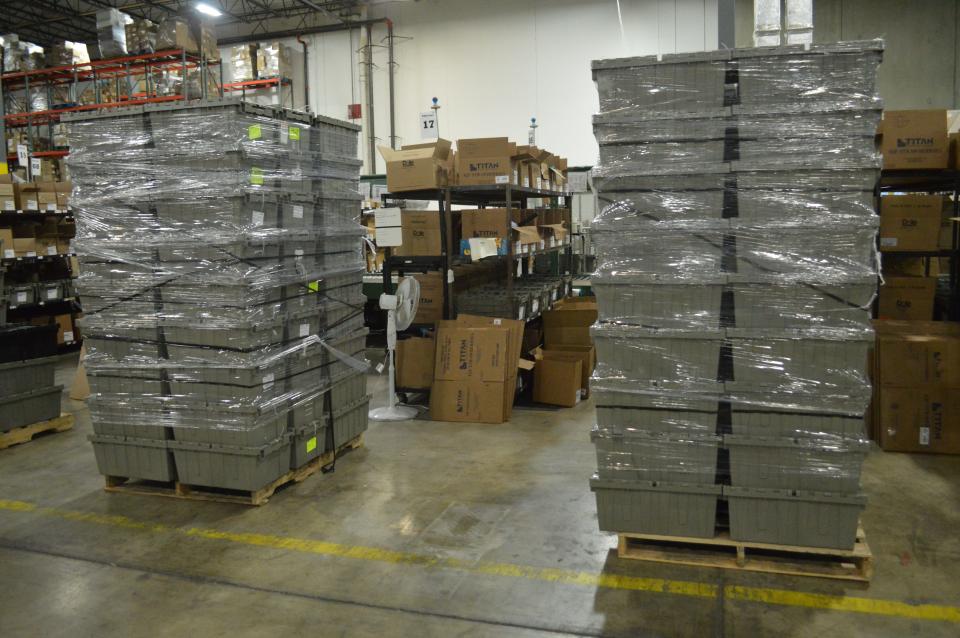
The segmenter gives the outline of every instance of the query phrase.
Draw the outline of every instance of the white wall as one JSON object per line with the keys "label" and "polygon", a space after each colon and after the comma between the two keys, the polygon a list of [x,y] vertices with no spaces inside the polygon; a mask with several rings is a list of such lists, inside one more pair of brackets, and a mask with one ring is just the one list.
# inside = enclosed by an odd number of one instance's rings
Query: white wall
{"label": "white wall", "polygon": [[[623,23],[622,33],[615,0],[409,0],[374,5],[369,16],[392,18],[396,37],[396,113],[398,144],[419,143],[419,113],[427,110],[434,95],[440,99],[440,133],[448,139],[501,136],[526,144],[530,117],[538,119],[537,144],[570,159],[570,165],[593,165],[598,153],[591,129],[591,116],[598,107],[589,61],[599,58],[709,50],[717,47],[717,0],[619,0]],[[364,102],[360,73],[360,31],[354,31],[352,38],[343,32],[308,36],[312,109],[319,113],[344,119],[349,102]],[[387,49],[378,45],[374,53],[375,131],[378,144],[389,145]],[[373,29],[374,44],[381,45],[387,33],[384,24]],[[303,104],[301,79],[293,91],[297,107]],[[290,39],[298,58],[303,55],[300,45]],[[382,158],[377,157],[377,172],[384,171]]]}

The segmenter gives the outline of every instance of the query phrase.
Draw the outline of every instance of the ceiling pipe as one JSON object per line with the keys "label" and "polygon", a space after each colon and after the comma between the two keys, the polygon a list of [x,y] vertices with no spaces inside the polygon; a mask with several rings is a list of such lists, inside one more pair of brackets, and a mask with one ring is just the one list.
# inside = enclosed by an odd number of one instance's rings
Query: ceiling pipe
{"label": "ceiling pipe", "polygon": [[218,46],[224,46],[258,42],[266,40],[289,38],[294,38],[298,36],[345,31],[353,29],[387,22],[387,18],[359,20],[308,28],[266,32],[240,36],[235,36],[218,39]]}
{"label": "ceiling pipe", "polygon": [[310,112],[309,86],[309,67],[308,46],[307,42],[303,40],[301,35],[297,35],[296,39],[303,47],[304,84],[304,110]]}
{"label": "ceiling pipe", "polygon": [[392,20],[386,19],[387,32],[388,54],[389,117],[390,119],[390,144],[392,149],[397,149],[395,129],[395,68],[393,30],[393,25]]}

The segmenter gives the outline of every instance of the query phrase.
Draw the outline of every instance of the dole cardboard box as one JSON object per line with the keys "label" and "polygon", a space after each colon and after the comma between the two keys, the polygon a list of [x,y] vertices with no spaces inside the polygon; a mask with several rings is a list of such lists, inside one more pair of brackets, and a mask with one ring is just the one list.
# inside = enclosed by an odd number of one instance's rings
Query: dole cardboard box
{"label": "dole cardboard box", "polygon": [[881,215],[879,241],[881,251],[887,250],[896,251],[936,251],[938,247],[945,198],[941,195],[911,195],[885,195],[880,198],[880,211]]}
{"label": "dole cardboard box", "polygon": [[392,193],[416,190],[431,189],[448,186],[452,169],[451,142],[441,138],[434,142],[405,146],[398,150],[383,146],[378,148],[386,163],[387,188]]}
{"label": "dole cardboard box", "polygon": [[885,111],[882,118],[881,152],[883,156],[883,168],[888,169],[932,169],[947,168],[949,159],[949,142],[947,130],[947,111],[943,109],[923,110]]}
{"label": "dole cardboard box", "polygon": [[886,319],[899,320],[921,320],[928,321],[932,318],[937,279],[933,277],[886,277],[884,282],[879,291],[878,304],[878,318],[882,320]]}
{"label": "dole cardboard box", "polygon": [[401,225],[402,245],[393,248],[394,254],[400,256],[439,256],[444,252],[441,240],[440,216],[438,211],[411,211],[403,210],[401,214]]}
{"label": "dole cardboard box", "polygon": [[507,138],[485,138],[461,139],[457,141],[456,170],[458,185],[496,185],[516,183],[515,159],[517,146]]}
{"label": "dole cardboard box", "polygon": [[435,358],[435,339],[431,337],[412,337],[398,340],[396,354],[396,385],[401,388],[418,389],[429,389],[432,385],[433,381]]}

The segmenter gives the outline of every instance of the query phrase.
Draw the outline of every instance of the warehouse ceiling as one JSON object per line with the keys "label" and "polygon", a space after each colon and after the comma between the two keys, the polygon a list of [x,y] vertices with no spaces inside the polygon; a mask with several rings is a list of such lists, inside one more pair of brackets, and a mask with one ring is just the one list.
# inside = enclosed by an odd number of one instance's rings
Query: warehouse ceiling
{"label": "warehouse ceiling", "polygon": [[[195,15],[197,0],[24,0],[8,2],[0,14],[0,33],[17,33],[22,40],[42,45],[64,40],[88,42],[96,40],[96,12],[101,9],[115,7],[135,18],[145,18],[157,22],[173,15]],[[224,14],[215,20],[217,26],[237,25],[252,33],[266,30],[265,24],[272,20],[291,20],[305,24],[319,18],[326,22],[343,21],[356,16],[361,5],[368,3],[358,0],[206,0],[206,4],[215,7]]]}

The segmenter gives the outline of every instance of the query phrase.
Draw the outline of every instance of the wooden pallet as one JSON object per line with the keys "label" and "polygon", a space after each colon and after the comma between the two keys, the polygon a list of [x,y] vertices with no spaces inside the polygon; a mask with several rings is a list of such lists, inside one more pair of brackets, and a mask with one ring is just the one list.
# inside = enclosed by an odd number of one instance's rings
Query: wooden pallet
{"label": "wooden pallet", "polygon": [[332,465],[335,459],[350,450],[363,446],[363,433],[338,447],[336,453],[329,451],[297,469],[288,472],[262,488],[254,491],[224,489],[204,486],[189,485],[178,481],[164,482],[131,479],[127,477],[105,476],[105,491],[110,492],[154,496],[160,496],[197,501],[209,501],[256,506],[264,505],[280,489],[290,484],[299,483],[316,473]]}
{"label": "wooden pallet", "polygon": [[72,414],[61,413],[61,415],[52,419],[13,429],[6,432],[0,433],[0,450],[32,440],[37,435],[47,432],[60,432],[72,429],[74,422],[74,418]]}
{"label": "wooden pallet", "polygon": [[619,534],[618,556],[622,558],[701,567],[708,567],[801,576],[817,577],[868,582],[873,576],[872,554],[866,541],[863,529],[859,526],[854,547],[849,550],[756,543],[730,540],[728,532],[723,532],[710,539],[637,534]]}

